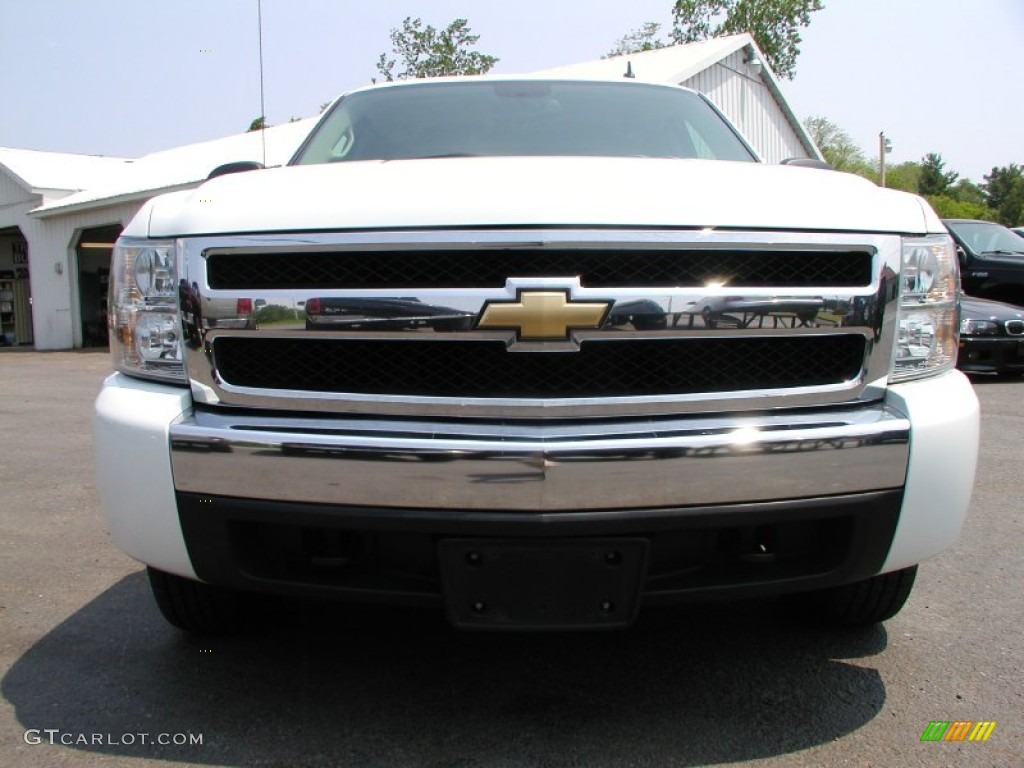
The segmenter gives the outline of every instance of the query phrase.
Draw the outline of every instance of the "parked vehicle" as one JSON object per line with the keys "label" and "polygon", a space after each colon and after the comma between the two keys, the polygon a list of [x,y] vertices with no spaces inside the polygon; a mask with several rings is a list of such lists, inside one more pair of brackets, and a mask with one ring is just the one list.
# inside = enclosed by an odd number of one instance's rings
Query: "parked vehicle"
{"label": "parked vehicle", "polygon": [[470,330],[477,314],[447,307],[437,307],[413,298],[404,299],[364,298],[355,299],[324,296],[307,299],[304,306],[306,330],[356,331],[368,329],[401,331],[414,329],[435,330]]}
{"label": "parked vehicle", "polygon": [[945,219],[943,222],[956,242],[961,269],[961,282],[963,290],[967,295],[1024,306],[1024,240],[1005,226],[993,222],[959,219]]}
{"label": "parked vehicle", "polygon": [[1024,309],[1018,307],[976,298],[964,297],[961,302],[960,340],[957,367],[964,371],[1006,373],[1024,373]]}
{"label": "parked vehicle", "polygon": [[712,296],[704,298],[695,303],[706,328],[715,328],[721,326],[731,326],[739,328],[758,327],[796,327],[813,325],[819,313],[824,308],[824,300],[820,297],[781,297]]}
{"label": "parked vehicle", "polygon": [[[953,544],[968,512],[978,448],[979,406],[970,382],[955,368],[959,296],[955,244],[926,200],[847,174],[795,165],[766,165],[707,98],[689,89],[618,78],[607,82],[480,77],[387,83],[355,91],[334,102],[287,167],[228,173],[148,201],[121,235],[113,252],[111,350],[118,372],[107,379],[95,405],[98,485],[115,544],[147,566],[155,599],[169,622],[194,633],[229,629],[255,592],[432,606],[465,630],[546,630],[626,627],[643,607],[689,600],[788,597],[819,619],[845,625],[869,624],[893,617],[910,594],[918,564]],[[246,326],[257,306],[268,320]]]}

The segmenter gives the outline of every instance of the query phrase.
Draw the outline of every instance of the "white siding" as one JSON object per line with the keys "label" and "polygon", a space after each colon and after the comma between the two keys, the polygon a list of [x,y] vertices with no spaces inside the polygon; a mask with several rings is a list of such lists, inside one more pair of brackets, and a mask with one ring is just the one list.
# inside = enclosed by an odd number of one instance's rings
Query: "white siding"
{"label": "white siding", "polygon": [[78,232],[85,228],[115,224],[126,225],[142,205],[140,201],[44,219],[25,217],[21,226],[28,241],[30,280],[33,299],[33,319],[36,349],[65,349],[82,345],[82,333],[77,280],[78,272],[74,245]]}
{"label": "white siding", "polygon": [[[42,350],[66,349],[81,346],[82,336],[77,279],[78,271],[74,246],[77,233],[83,228],[113,224],[125,225],[142,205],[141,201],[43,220],[27,214],[43,202],[39,195],[30,196],[0,171],[0,223],[0,229],[17,226],[27,241],[34,338],[35,348]],[[11,202],[13,186],[23,202]]]}
{"label": "white siding", "polygon": [[32,297],[32,316],[35,348],[42,350],[68,349],[82,345],[81,313],[79,304],[78,267],[74,245],[79,231],[86,228],[115,224],[123,226],[127,224],[143,204],[143,200],[106,206],[42,219],[28,214],[32,210],[67,194],[63,189],[44,194],[31,194],[0,166],[0,229],[17,226],[27,241],[30,292]]}
{"label": "white siding", "polygon": [[708,96],[735,125],[766,162],[776,164],[789,157],[809,157],[808,153],[774,97],[768,85],[760,78],[754,76],[748,65],[743,62],[746,52],[741,49],[681,84],[701,92]]}

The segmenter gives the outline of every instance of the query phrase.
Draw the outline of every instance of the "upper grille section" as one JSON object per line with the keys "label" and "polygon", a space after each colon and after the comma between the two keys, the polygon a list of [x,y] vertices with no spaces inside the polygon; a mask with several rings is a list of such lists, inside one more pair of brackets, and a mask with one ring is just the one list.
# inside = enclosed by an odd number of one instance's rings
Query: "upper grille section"
{"label": "upper grille section", "polygon": [[872,255],[865,251],[745,251],[741,250],[600,248],[596,249],[506,249],[350,250],[303,252],[212,253],[207,260],[208,285],[214,290],[321,290],[476,288],[502,288],[509,277],[528,278],[578,276],[583,287],[694,287],[714,283],[740,287],[808,287],[831,288],[866,286],[871,280]]}

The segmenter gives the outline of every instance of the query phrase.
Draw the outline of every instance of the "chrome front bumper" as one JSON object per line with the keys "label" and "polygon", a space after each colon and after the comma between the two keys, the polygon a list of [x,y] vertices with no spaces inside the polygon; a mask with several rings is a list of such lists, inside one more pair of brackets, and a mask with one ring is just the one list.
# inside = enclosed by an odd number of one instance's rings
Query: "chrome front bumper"
{"label": "chrome front bumper", "polygon": [[321,417],[316,419],[197,410],[178,419],[170,428],[172,470],[176,492],[266,500],[395,508],[544,512],[746,503],[828,496],[903,487],[909,460],[910,421],[903,414],[882,403],[872,405],[766,415],[699,417],[552,424],[406,421]]}

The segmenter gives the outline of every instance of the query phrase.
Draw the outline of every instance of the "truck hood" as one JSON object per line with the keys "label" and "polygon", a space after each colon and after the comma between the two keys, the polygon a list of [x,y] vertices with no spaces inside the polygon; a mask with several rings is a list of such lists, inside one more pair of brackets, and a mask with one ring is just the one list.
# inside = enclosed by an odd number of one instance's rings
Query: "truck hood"
{"label": "truck hood", "polygon": [[929,207],[917,196],[882,189],[854,175],[799,167],[682,159],[559,157],[486,157],[353,162],[277,168],[221,176],[188,191],[164,195],[149,202],[126,233],[162,237],[228,233],[453,227],[566,226],[677,227],[849,231],[911,234],[945,231]]}

